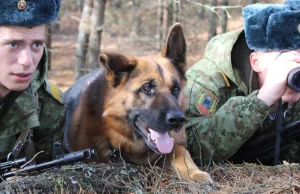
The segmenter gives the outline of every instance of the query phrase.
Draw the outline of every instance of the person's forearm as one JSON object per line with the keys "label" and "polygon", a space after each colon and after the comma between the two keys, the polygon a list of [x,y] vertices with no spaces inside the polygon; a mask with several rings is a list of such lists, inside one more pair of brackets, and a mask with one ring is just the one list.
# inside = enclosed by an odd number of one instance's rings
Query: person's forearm
{"label": "person's forearm", "polygon": [[239,96],[230,98],[225,104],[218,109],[214,115],[206,117],[191,118],[190,121],[198,124],[190,125],[187,123],[189,130],[192,130],[201,145],[203,153],[201,155],[205,157],[211,158],[213,153],[213,159],[218,161],[221,160],[226,159],[236,152],[254,133],[267,116],[270,109],[266,104],[257,98],[257,91],[256,91],[246,97]]}

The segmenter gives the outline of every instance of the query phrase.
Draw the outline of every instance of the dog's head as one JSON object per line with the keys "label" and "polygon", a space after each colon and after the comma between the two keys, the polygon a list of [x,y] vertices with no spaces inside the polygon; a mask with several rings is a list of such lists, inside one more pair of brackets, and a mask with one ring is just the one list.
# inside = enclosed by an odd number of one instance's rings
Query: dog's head
{"label": "dog's head", "polygon": [[[182,129],[185,121],[184,113],[182,109],[185,103],[182,91],[185,84],[185,72],[187,67],[186,62],[186,45],[182,27],[178,22],[170,28],[165,46],[159,55],[142,57],[125,56],[118,54],[100,54],[99,59],[101,63],[106,69],[106,77],[113,90],[114,95],[111,95],[108,104],[105,108],[104,116],[113,116],[117,119],[124,119],[130,128],[133,129],[135,138],[139,139],[143,138],[145,143],[154,151],[158,153],[168,153],[172,151],[174,144],[174,140],[169,135],[170,130],[177,132]],[[128,127],[124,125],[119,127],[125,129]]]}

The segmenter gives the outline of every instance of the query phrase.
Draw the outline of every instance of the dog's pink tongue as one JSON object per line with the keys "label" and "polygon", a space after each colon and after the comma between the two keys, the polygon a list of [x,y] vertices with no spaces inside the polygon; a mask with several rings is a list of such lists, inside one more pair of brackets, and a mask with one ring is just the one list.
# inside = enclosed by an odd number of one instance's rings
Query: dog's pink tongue
{"label": "dog's pink tongue", "polygon": [[170,137],[169,136],[167,132],[163,133],[160,133],[153,130],[149,128],[151,139],[156,143],[158,150],[162,153],[170,153],[172,151],[174,144],[174,139]]}

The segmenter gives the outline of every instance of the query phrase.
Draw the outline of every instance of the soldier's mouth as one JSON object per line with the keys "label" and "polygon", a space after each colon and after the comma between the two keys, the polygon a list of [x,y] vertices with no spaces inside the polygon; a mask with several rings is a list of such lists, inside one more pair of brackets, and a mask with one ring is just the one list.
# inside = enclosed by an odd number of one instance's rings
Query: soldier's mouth
{"label": "soldier's mouth", "polygon": [[26,81],[31,80],[32,74],[30,73],[16,73],[14,74],[13,72],[12,76],[18,81]]}

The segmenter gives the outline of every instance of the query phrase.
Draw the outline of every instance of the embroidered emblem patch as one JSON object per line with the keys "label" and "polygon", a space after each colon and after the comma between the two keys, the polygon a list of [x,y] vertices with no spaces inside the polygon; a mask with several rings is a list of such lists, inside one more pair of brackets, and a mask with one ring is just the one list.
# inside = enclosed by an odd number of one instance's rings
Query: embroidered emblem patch
{"label": "embroidered emblem patch", "polygon": [[216,109],[217,105],[219,101],[219,99],[211,92],[207,90],[201,90],[198,97],[196,101],[196,107],[200,113],[200,114],[205,115],[210,115],[214,113]]}

